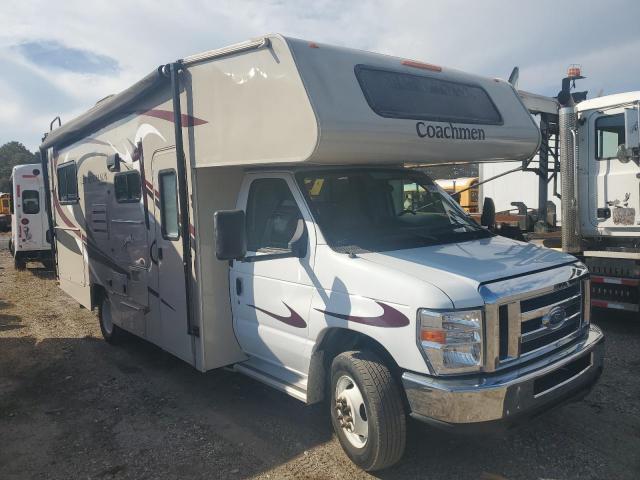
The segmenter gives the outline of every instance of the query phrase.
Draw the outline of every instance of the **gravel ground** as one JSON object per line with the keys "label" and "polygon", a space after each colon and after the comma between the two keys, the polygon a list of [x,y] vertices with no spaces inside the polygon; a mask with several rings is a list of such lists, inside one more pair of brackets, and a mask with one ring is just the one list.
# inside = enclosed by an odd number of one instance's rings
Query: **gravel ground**
{"label": "gravel ground", "polygon": [[[14,272],[8,251],[0,251],[0,479],[49,478],[135,479],[214,478],[371,478],[350,463],[332,433],[325,407],[310,407],[247,378],[224,370],[203,374],[148,343],[132,337],[119,347],[111,347],[101,339],[96,315],[81,308],[58,288],[52,275],[34,262],[25,272]],[[407,453],[399,465],[375,476],[384,479],[414,478],[503,480],[508,479],[640,479],[640,319],[609,312],[598,312],[597,320],[607,334],[605,373],[592,393],[582,401],[551,412],[522,427],[499,436],[458,437],[410,421]]]}

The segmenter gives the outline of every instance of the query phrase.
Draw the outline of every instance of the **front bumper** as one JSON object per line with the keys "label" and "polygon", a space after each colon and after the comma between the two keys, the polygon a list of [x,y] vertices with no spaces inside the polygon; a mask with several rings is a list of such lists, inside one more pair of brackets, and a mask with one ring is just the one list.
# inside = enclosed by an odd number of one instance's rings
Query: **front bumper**
{"label": "front bumper", "polygon": [[411,410],[411,416],[420,420],[441,426],[480,426],[489,423],[509,424],[521,417],[532,416],[555,405],[575,398],[589,391],[603,370],[604,336],[598,327],[591,325],[587,336],[578,343],[517,369],[502,373],[460,378],[433,377],[407,372],[401,376]]}

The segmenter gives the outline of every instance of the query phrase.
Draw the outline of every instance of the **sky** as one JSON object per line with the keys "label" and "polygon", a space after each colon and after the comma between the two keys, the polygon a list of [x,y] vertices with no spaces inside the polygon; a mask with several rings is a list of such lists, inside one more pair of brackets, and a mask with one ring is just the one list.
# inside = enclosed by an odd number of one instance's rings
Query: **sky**
{"label": "sky", "polygon": [[314,41],[386,53],[493,77],[508,78],[513,66],[520,66],[519,88],[546,95],[556,95],[569,64],[580,64],[587,79],[580,81],[577,90],[589,90],[589,97],[640,89],[640,0],[584,0],[580,1],[514,0],[453,1],[445,0],[332,0],[298,1],[288,0],[182,1],[150,0],[120,1],[60,0],[56,1],[16,0],[4,4],[0,12],[0,144],[16,139],[35,151],[54,117],[60,116],[63,123],[82,113],[104,96],[123,90],[158,66],[198,52],[218,48],[267,33],[275,32]]}

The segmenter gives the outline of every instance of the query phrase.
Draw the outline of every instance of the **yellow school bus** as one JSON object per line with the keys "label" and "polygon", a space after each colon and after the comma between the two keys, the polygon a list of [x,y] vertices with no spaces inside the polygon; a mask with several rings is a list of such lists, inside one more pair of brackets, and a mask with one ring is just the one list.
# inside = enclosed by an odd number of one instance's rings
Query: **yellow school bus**
{"label": "yellow school bus", "polygon": [[473,187],[478,183],[478,177],[460,177],[462,178],[450,179],[438,179],[434,181],[444,190],[451,195],[461,192],[458,196],[455,197],[466,212],[471,213],[478,213],[478,186]]}
{"label": "yellow school bus", "polygon": [[11,210],[10,205],[11,199],[9,193],[0,193],[0,230],[6,230],[10,228],[11,222]]}

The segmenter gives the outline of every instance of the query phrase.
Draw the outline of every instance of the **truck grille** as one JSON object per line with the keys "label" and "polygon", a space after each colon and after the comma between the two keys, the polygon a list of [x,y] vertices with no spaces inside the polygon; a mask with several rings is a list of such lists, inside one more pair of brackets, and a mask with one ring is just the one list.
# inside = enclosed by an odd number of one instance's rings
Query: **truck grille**
{"label": "truck grille", "polygon": [[498,333],[497,356],[495,367],[499,368],[543,354],[576,340],[582,335],[586,322],[584,316],[585,297],[584,293],[588,280],[582,279],[556,286],[553,291],[531,297],[524,297],[518,300],[497,306]]}

